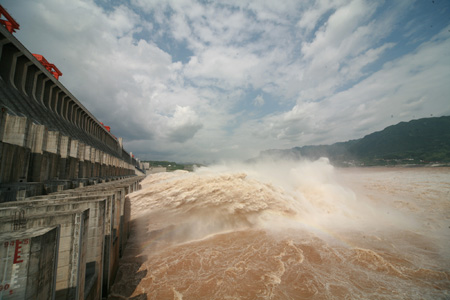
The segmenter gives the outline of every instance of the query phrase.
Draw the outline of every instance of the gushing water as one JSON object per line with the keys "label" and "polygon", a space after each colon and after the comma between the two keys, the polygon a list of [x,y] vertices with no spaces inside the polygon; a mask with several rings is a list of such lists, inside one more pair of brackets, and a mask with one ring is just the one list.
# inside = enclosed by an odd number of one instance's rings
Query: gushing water
{"label": "gushing water", "polygon": [[450,186],[450,168],[402,168],[334,169],[325,158],[314,162],[273,161],[248,165],[225,165],[201,168],[192,173],[185,172],[161,173],[148,176],[142,183],[142,190],[130,195],[132,209],[133,231],[109,299],[369,299],[450,299]]}

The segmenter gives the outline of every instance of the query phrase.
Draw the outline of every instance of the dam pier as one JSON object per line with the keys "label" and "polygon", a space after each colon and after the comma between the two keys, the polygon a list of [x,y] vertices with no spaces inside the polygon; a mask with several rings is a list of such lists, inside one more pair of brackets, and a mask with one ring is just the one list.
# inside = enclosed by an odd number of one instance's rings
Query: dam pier
{"label": "dam pier", "polygon": [[42,55],[34,54],[27,50],[13,34],[20,25],[0,6],[0,54],[0,299],[99,299],[106,298],[117,273],[118,265],[130,233],[130,205],[127,195],[141,188],[139,182],[145,177],[140,161],[124,149],[122,139],[114,136],[109,127],[98,121],[58,80],[63,73]]}

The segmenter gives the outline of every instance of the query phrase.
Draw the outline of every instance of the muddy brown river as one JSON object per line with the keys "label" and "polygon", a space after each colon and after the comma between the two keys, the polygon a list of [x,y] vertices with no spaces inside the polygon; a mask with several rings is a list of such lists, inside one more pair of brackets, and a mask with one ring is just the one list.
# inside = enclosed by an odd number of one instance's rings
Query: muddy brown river
{"label": "muddy brown river", "polygon": [[119,271],[109,299],[385,299],[450,299],[450,168],[333,168],[325,158],[314,162],[271,162],[248,165],[225,165],[202,168],[190,173],[182,171],[152,174],[143,181],[141,190],[130,195],[132,210],[132,233],[120,265]]}

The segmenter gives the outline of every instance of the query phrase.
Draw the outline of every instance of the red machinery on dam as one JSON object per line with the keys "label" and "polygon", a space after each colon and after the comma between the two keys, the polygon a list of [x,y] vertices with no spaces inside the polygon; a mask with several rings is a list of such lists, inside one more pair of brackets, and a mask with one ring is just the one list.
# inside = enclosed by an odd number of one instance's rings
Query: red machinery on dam
{"label": "red machinery on dam", "polygon": [[33,54],[33,55],[49,72],[58,80],[61,75],[62,77],[62,73],[54,64],[50,63],[46,60],[44,56],[37,54]]}
{"label": "red machinery on dam", "polygon": [[0,299],[100,299],[106,296],[117,272],[118,262],[128,237],[130,209],[127,194],[139,189],[141,163],[123,148],[122,139],[111,134],[109,129],[95,118],[58,80],[62,72],[41,55],[30,53],[13,35],[20,26],[4,8],[0,6],[0,121]]}

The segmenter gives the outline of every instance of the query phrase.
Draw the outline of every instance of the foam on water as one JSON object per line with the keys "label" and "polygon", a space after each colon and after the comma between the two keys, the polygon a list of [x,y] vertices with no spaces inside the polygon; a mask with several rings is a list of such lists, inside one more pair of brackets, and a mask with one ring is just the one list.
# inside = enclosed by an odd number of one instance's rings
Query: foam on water
{"label": "foam on water", "polygon": [[[450,297],[449,262],[449,207],[450,169],[421,171],[397,169],[334,169],[325,158],[314,162],[268,161],[251,164],[225,164],[199,169],[192,173],[180,171],[150,175],[142,183],[142,190],[131,194],[133,233],[121,264],[116,282],[112,289],[116,299],[137,296],[150,299],[321,299],[436,299]],[[405,176],[415,172],[424,174]]]}

